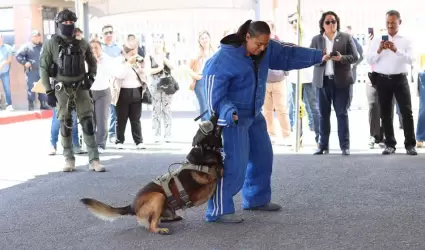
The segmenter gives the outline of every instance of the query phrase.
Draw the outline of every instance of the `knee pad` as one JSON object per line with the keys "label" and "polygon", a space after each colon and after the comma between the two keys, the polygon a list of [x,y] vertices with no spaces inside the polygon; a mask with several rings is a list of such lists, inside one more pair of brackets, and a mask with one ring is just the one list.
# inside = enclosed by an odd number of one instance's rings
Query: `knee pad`
{"label": "knee pad", "polygon": [[67,137],[71,136],[72,128],[72,119],[65,119],[60,121],[60,128],[61,134],[63,137]]}
{"label": "knee pad", "polygon": [[80,122],[83,131],[86,135],[90,135],[90,136],[94,135],[94,127],[93,118],[91,117],[83,117]]}

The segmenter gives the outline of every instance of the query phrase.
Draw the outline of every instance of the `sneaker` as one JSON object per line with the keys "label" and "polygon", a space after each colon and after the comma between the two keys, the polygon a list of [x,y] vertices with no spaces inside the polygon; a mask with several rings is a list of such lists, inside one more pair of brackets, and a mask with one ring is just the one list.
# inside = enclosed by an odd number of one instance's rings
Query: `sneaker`
{"label": "sneaker", "polygon": [[73,150],[74,154],[83,154],[83,152],[81,148],[82,147],[74,147]]}
{"label": "sneaker", "polygon": [[288,147],[292,146],[291,138],[292,140],[292,138],[288,136],[289,137],[280,138],[282,139],[278,140],[278,144],[284,146],[290,146]]}
{"label": "sneaker", "polygon": [[154,143],[160,143],[162,139],[160,136],[154,136],[153,139]]}
{"label": "sneaker", "polygon": [[106,150],[100,147],[98,147],[98,152],[99,154],[103,154],[105,151]]}
{"label": "sneaker", "polygon": [[415,148],[413,146],[412,148],[406,149],[406,154],[409,155],[417,155],[418,154]]}
{"label": "sneaker", "polygon": [[6,108],[7,111],[13,111],[14,110],[12,105],[7,105]]}
{"label": "sneaker", "polygon": [[109,142],[115,144],[116,140],[117,140],[115,136],[110,136],[109,138]]}
{"label": "sneaker", "polygon": [[369,148],[370,149],[374,149],[375,143],[376,143],[376,139],[372,136],[371,136],[368,144]]}
{"label": "sneaker", "polygon": [[63,168],[63,172],[72,172],[75,168],[75,160],[66,160],[65,162],[65,166]]}
{"label": "sneaker", "polygon": [[417,146],[416,144],[417,148],[423,148],[424,146],[424,142],[422,141],[417,141]]}
{"label": "sneaker", "polygon": [[98,160],[94,160],[90,163],[89,164],[89,170],[97,172],[104,172],[105,170],[104,166],[102,166]]}
{"label": "sneaker", "polygon": [[136,145],[136,148],[139,149],[146,149],[146,148],[143,143],[140,143]]}
{"label": "sneaker", "polygon": [[118,149],[124,149],[124,147],[123,143],[116,143],[117,150]]}
{"label": "sneaker", "polygon": [[386,147],[382,153],[383,155],[387,155],[394,154],[395,152],[395,148],[391,147]]}
{"label": "sneaker", "polygon": [[48,155],[51,156],[56,155],[57,151],[56,147],[52,146],[51,147]]}

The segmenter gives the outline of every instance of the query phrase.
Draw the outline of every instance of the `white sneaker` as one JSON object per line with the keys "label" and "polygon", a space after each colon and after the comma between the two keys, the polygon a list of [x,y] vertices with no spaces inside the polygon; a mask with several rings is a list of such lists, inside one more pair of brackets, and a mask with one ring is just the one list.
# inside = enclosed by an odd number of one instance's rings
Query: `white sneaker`
{"label": "white sneaker", "polygon": [[100,147],[98,147],[98,152],[99,154],[103,154],[105,151],[106,150]]}
{"label": "white sneaker", "polygon": [[143,143],[140,143],[136,145],[136,148],[139,149],[146,149],[146,148]]}
{"label": "white sneaker", "polygon": [[285,138],[281,138],[278,142],[279,145],[286,146],[292,146],[293,142],[292,144],[291,137],[283,137]]}
{"label": "white sneaker", "polygon": [[159,136],[154,136],[153,139],[154,143],[160,143],[162,140],[163,139]]}
{"label": "white sneaker", "polygon": [[49,152],[49,156],[57,155],[56,154],[57,152],[56,147],[52,146],[51,147]]}
{"label": "white sneaker", "polygon": [[117,143],[116,145],[117,149],[124,149],[124,147],[123,143]]}

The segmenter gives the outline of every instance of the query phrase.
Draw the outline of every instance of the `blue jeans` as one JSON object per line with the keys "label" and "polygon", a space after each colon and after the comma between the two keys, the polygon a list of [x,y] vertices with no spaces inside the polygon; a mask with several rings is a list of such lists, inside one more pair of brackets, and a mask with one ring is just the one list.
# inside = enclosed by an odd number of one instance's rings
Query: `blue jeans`
{"label": "blue jeans", "polygon": [[417,141],[425,141],[425,72],[421,72],[418,77],[419,93],[419,111],[417,125],[416,137]]}
{"label": "blue jeans", "polygon": [[[196,82],[194,91],[198,101],[200,109],[200,114],[201,114],[207,110],[208,108],[206,97],[204,82],[203,80],[196,81]],[[205,121],[206,119],[206,115],[205,115],[201,117],[201,121]]]}
{"label": "blue jeans", "polygon": [[115,107],[114,105],[110,104],[110,120],[109,133],[109,137],[116,137],[116,127],[117,119]]}
{"label": "blue jeans", "polygon": [[[59,137],[60,129],[60,122],[57,118],[56,108],[54,109],[53,110],[53,114],[51,128],[51,137],[50,142],[51,140],[51,145],[56,148]],[[80,146],[79,142],[78,129],[78,125],[77,120],[76,113],[74,110],[72,113],[73,126],[72,127],[72,138],[73,144],[75,148],[79,148]]]}
{"label": "blue jeans", "polygon": [[[316,95],[316,88],[310,83],[303,83],[302,86],[302,101],[304,102],[306,111],[308,116],[308,122],[310,129],[314,131],[316,135],[315,141],[318,142],[319,136],[319,123],[320,119]],[[296,83],[290,84],[289,97],[289,112],[290,124],[292,128],[293,127],[296,119],[295,114],[295,104],[296,96],[295,98],[296,90]]]}
{"label": "blue jeans", "polygon": [[5,93],[6,101],[7,104],[5,105],[12,105],[11,93],[10,86],[10,71],[0,74],[0,79],[2,82],[3,88]]}

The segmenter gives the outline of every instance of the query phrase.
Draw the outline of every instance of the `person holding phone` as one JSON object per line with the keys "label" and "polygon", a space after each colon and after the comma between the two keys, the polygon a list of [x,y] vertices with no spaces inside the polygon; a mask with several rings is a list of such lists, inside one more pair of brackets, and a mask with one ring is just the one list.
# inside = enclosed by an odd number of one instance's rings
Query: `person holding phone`
{"label": "person holding phone", "polygon": [[337,119],[338,125],[338,133],[340,148],[343,155],[350,155],[350,139],[349,130],[348,109],[350,101],[350,87],[354,82],[351,66],[358,60],[358,53],[352,36],[346,33],[340,32],[340,20],[336,13],[329,11],[323,13],[319,22],[320,34],[313,38],[310,47],[326,51],[323,62],[315,65],[313,75],[313,85],[317,87],[318,103],[320,115],[319,137],[319,149],[313,154],[320,155],[329,153],[329,140],[331,125],[330,119],[331,111],[331,105],[333,104]]}
{"label": "person holding phone", "polygon": [[393,119],[393,97],[394,95],[399,107],[403,122],[405,140],[404,144],[408,155],[418,155],[415,148],[416,142],[411,103],[411,97],[410,90],[407,78],[407,73],[414,61],[412,42],[403,35],[399,33],[399,27],[402,22],[399,11],[391,10],[386,13],[386,24],[388,33],[380,37],[375,37],[371,44],[367,58],[367,62],[374,65],[374,71],[371,76],[372,83],[376,88],[378,92],[379,103],[384,131],[385,139],[385,149],[382,154],[387,155],[395,153],[397,143],[394,136]]}

